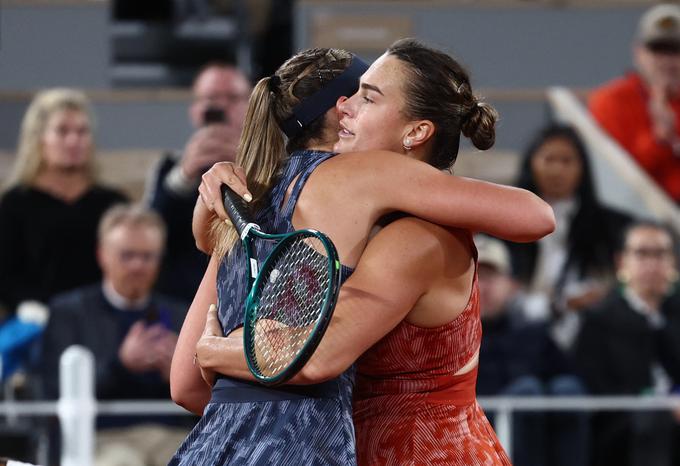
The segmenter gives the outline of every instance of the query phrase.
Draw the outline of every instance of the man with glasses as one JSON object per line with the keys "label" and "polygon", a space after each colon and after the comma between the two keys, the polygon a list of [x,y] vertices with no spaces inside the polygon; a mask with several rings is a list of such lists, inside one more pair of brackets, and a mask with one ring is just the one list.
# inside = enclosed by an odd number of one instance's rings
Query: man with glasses
{"label": "man with glasses", "polygon": [[168,227],[167,251],[159,280],[158,290],[191,303],[207,265],[207,258],[196,249],[191,229],[191,220],[202,174],[216,162],[234,160],[251,90],[251,84],[244,74],[233,66],[214,61],[204,66],[198,74],[192,87],[192,102],[188,110],[189,118],[195,131],[187,143],[182,154],[166,153],[154,171],[148,186],[147,198],[151,207],[161,214]]}
{"label": "man with glasses", "polygon": [[[627,229],[624,238],[624,246],[617,265],[618,286],[595,308],[584,314],[583,324],[576,346],[576,360],[589,390],[595,395],[666,395],[680,388],[680,296],[676,289],[678,275],[677,268],[676,245],[672,232],[662,225],[650,222],[638,222]],[[593,417],[593,465],[642,466],[670,466],[674,419],[670,413],[661,411],[642,412],[602,413]]]}
{"label": "man with glasses", "polygon": [[[178,334],[188,305],[152,292],[158,272],[165,241],[165,226],[158,214],[142,206],[120,205],[108,210],[99,224],[97,257],[103,274],[103,281],[56,296],[50,303],[50,317],[42,341],[41,374],[45,397],[51,399],[58,397],[59,359],[63,351],[71,345],[81,345],[94,352],[96,367],[96,397],[101,400],[142,399],[169,399],[169,374],[171,360]],[[187,418],[139,416],[98,417],[98,425],[95,466],[113,465],[144,466],[165,465],[188,431]]]}
{"label": "man with glasses", "polygon": [[636,70],[597,89],[590,95],[589,104],[591,113],[598,122],[676,202],[680,202],[680,6],[673,4],[661,4],[651,8],[641,17],[633,49]]}

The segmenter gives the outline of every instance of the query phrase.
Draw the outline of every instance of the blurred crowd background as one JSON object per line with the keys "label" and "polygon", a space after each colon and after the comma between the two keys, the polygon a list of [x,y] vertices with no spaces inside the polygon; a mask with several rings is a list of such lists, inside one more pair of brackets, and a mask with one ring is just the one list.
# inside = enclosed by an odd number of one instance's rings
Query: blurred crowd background
{"label": "blurred crowd background", "polygon": [[[486,236],[477,236],[483,328],[478,396],[670,395],[680,390],[680,297],[677,290],[680,186],[680,4],[640,0],[345,0],[4,0],[0,5],[0,370],[3,400],[52,400],[58,397],[59,356],[71,344],[87,346],[96,357],[96,393],[98,400],[169,400],[168,377],[171,357],[181,324],[208,260],[194,248],[190,221],[201,173],[217,161],[233,160],[251,88],[259,78],[270,75],[292,52],[313,46],[345,48],[371,61],[397,38],[412,36],[452,53],[469,67],[475,87],[501,114],[495,147],[483,154],[463,145],[455,173],[533,190],[552,205],[558,222],[554,233],[534,244],[508,244]],[[513,417],[511,449],[516,466],[565,465],[680,465],[680,410],[617,412],[519,412]],[[164,464],[196,420],[188,416],[139,415],[97,418],[97,466]],[[60,440],[55,418],[0,419],[0,454],[46,465],[58,463]]]}

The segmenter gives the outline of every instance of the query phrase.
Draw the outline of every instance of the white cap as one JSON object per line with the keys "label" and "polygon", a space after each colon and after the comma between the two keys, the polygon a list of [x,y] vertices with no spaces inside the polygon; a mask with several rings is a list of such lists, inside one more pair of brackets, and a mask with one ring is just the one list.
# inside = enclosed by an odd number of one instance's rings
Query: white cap
{"label": "white cap", "polygon": [[663,43],[678,44],[680,47],[680,6],[673,4],[660,4],[651,8],[644,13],[639,22],[638,29],[638,39],[642,44]]}
{"label": "white cap", "polygon": [[503,242],[497,239],[484,235],[475,235],[475,242],[478,252],[478,263],[481,265],[488,265],[493,267],[498,271],[504,274],[510,274],[511,271],[509,254],[507,248]]}

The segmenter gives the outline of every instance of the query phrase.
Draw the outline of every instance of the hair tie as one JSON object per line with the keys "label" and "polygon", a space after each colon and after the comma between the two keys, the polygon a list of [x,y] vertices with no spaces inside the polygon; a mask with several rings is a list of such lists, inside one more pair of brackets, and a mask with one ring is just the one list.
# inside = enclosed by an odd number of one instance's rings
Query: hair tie
{"label": "hair tie", "polygon": [[473,113],[474,113],[484,105],[483,102],[477,101],[470,107],[470,109],[466,112],[462,112],[462,109],[461,112],[461,119],[462,121],[466,121],[470,119]]}
{"label": "hair tie", "polygon": [[270,92],[276,93],[281,82],[281,80],[279,76],[275,74],[274,74],[269,77],[268,86]]}

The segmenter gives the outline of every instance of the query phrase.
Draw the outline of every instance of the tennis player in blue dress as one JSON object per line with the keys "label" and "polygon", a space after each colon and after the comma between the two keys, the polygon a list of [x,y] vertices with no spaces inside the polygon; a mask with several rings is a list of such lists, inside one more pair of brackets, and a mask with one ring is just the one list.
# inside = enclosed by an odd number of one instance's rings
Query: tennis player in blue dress
{"label": "tennis player in blue dress", "polygon": [[[350,466],[356,464],[351,398],[354,374],[351,369],[337,378],[317,385],[276,387],[266,387],[259,384],[218,375],[201,419],[169,463],[173,466],[262,465],[335,465]],[[252,109],[260,101],[272,109],[278,128],[256,128],[261,131],[286,132],[288,156],[275,174],[273,186],[265,186],[252,202],[256,207],[256,221],[267,233],[283,233],[293,231],[292,216],[299,194],[312,171],[323,161],[333,156],[330,151],[305,150],[309,141],[317,141],[324,129],[326,111],[334,107],[339,97],[353,94],[367,65],[347,52],[333,49],[311,49],[292,57],[272,77],[263,79],[253,91],[241,149],[247,152],[248,120],[253,121]],[[218,315],[225,335],[243,324],[243,311],[248,289],[248,265],[242,248],[237,243],[222,259],[217,272]],[[263,248],[255,252],[262,260],[270,251]],[[342,281],[350,275],[351,269],[342,267]]]}

